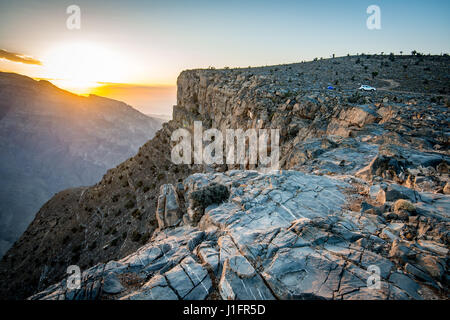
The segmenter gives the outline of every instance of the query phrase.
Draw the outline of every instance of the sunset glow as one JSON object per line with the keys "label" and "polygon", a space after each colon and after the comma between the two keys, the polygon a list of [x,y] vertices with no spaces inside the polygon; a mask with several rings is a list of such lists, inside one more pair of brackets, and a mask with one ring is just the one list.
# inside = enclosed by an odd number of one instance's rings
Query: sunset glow
{"label": "sunset glow", "polygon": [[283,64],[349,54],[385,52],[408,53],[415,50],[437,54],[449,51],[448,32],[449,1],[436,1],[423,6],[419,0],[403,1],[380,0],[376,4],[383,9],[383,24],[380,30],[369,30],[366,25],[368,3],[355,0],[340,2],[333,1],[315,2],[288,1],[282,6],[276,1],[240,1],[231,3],[211,1],[146,1],[132,0],[107,6],[100,2],[83,0],[76,1],[81,13],[80,29],[69,29],[66,22],[71,17],[66,11],[68,3],[53,0],[39,1],[16,0],[2,3],[0,14],[0,70],[22,74],[37,79],[45,79],[66,90],[79,94],[98,94],[123,101],[145,113],[153,112],[170,114],[176,99],[174,87],[181,71],[188,69],[260,66]]}
{"label": "sunset glow", "polygon": [[50,49],[48,53],[44,56],[43,61],[49,81],[62,88],[78,94],[86,94],[91,93],[92,89],[102,85],[98,82],[121,82],[127,79],[126,68],[127,61],[118,53],[96,44],[88,43],[64,43]]}

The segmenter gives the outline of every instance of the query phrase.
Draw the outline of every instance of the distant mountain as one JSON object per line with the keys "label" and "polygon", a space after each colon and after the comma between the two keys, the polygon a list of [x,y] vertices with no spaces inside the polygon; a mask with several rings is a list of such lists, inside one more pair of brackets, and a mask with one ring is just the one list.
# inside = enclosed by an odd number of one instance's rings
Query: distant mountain
{"label": "distant mountain", "polygon": [[76,95],[63,90],[44,80],[36,81],[28,77],[17,74],[0,72],[0,239],[0,256],[2,256],[27,227],[41,206],[55,193],[67,188],[94,184],[104,175],[109,168],[114,167],[136,153],[140,146],[150,139],[161,126],[162,120],[148,117],[122,102],[93,95],[86,97]]}
{"label": "distant mountain", "polygon": [[150,113],[145,115],[147,115],[147,116],[161,120],[164,122],[168,122],[168,121],[172,120],[172,115],[162,114],[154,114]]}

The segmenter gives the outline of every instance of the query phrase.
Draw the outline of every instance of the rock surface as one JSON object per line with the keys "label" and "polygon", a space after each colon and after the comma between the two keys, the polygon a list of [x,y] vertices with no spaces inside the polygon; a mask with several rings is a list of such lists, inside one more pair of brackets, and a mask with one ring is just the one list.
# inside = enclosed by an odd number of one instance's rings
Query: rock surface
{"label": "rock surface", "polygon": [[159,229],[162,229],[175,226],[181,222],[181,217],[180,206],[176,190],[172,184],[161,185],[160,191],[160,195],[158,198],[158,203],[156,215]]}
{"label": "rock surface", "polygon": [[[447,299],[446,261],[448,257],[448,247],[436,241],[425,240],[409,241],[402,239],[401,230],[411,225],[403,223],[390,223],[372,213],[356,212],[347,209],[354,193],[353,178],[316,176],[295,171],[284,171],[262,174],[255,171],[241,171],[233,170],[225,173],[195,174],[184,180],[184,196],[187,201],[195,191],[188,186],[218,183],[230,189],[229,199],[224,202],[211,205],[205,209],[198,225],[167,228],[155,234],[152,240],[136,252],[120,260],[94,266],[83,273],[81,288],[75,291],[65,289],[65,281],[31,297],[31,299],[87,299],[93,296],[100,299],[203,299],[210,298],[237,299]],[[368,287],[372,268],[379,270],[379,288]],[[385,230],[391,230],[395,240],[383,235]],[[162,194],[166,195],[166,188],[161,188]],[[450,219],[448,210],[445,219]]]}
{"label": "rock surface", "polygon": [[[4,285],[3,296],[26,297],[38,292],[33,298],[74,298],[73,292],[68,295],[64,285],[65,271],[68,264],[84,265],[83,286],[77,293],[77,298],[158,299],[447,299],[449,280],[448,266],[450,197],[448,193],[449,137],[448,91],[449,57],[371,56],[364,55],[289,65],[255,68],[215,70],[193,70],[182,72],[178,79],[177,104],[174,108],[172,120],[132,158],[111,171],[95,186],[52,199],[28,230],[26,239],[18,242],[2,262]],[[280,128],[281,172],[259,173],[255,165],[172,165],[170,158],[170,135],[177,128],[192,129],[195,120],[202,121],[203,128]],[[61,239],[51,239],[51,221],[61,214],[56,210],[63,205],[70,207],[69,216],[77,217],[77,223],[87,226],[85,232],[68,245],[60,245]],[[43,256],[48,260],[34,263],[33,246],[45,240],[56,250]],[[107,275],[112,272],[125,290],[113,294],[105,293],[102,289]],[[169,211],[177,213],[171,223],[165,223],[168,194],[178,197]],[[379,87],[375,93],[359,93],[355,90],[361,82]],[[224,185],[228,191],[216,196],[192,196],[221,190]],[[381,288],[373,289],[374,280],[379,272]],[[374,67],[380,72],[376,79],[369,79]],[[336,90],[326,90],[327,85],[337,82]],[[19,291],[23,283],[30,284],[27,292]],[[78,256],[70,251],[81,244]],[[408,73],[404,72],[403,64],[409,64]],[[21,278],[21,274],[31,275],[26,279]],[[200,203],[200,199],[215,199]],[[89,248],[95,240],[98,246]],[[97,222],[103,229],[96,229]]]}

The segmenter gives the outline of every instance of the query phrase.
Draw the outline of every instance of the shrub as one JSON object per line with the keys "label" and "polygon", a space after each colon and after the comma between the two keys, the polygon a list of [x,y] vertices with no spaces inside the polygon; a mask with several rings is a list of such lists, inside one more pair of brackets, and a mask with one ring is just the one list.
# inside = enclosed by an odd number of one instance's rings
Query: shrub
{"label": "shrub", "polygon": [[353,103],[362,103],[364,99],[362,95],[361,96],[359,92],[356,92],[352,94],[353,95],[347,98],[348,102]]}
{"label": "shrub", "polygon": [[415,207],[410,201],[402,199],[398,199],[394,204],[394,212],[398,213],[400,211],[404,211],[413,212],[415,211]]}
{"label": "shrub", "polygon": [[71,259],[71,261],[73,264],[77,264],[77,263],[80,259],[80,253],[76,253]]}
{"label": "shrub", "polygon": [[62,242],[64,245],[68,243],[70,239],[71,238],[67,235],[63,238]]}
{"label": "shrub", "polygon": [[90,249],[88,250],[92,250],[96,248],[97,247],[97,243],[95,240],[94,242],[90,244],[88,248]]}
{"label": "shrub", "polygon": [[125,205],[125,208],[128,209],[130,209],[134,207],[135,205],[134,201],[130,199],[130,201],[129,199]]}
{"label": "shrub", "polygon": [[150,233],[148,232],[144,233],[146,234],[141,235],[141,239],[140,240],[142,245],[145,245],[149,239],[150,237]]}
{"label": "shrub", "polygon": [[140,210],[136,208],[132,213],[131,215],[136,219],[141,220],[142,218],[142,214]]}
{"label": "shrub", "polygon": [[141,238],[141,234],[137,231],[135,231],[132,233],[131,240],[134,242],[139,242]]}
{"label": "shrub", "polygon": [[157,179],[160,180],[164,179],[165,178],[165,174],[164,173],[160,173],[157,175]]}
{"label": "shrub", "polygon": [[204,209],[210,205],[216,203],[221,203],[229,199],[229,191],[227,187],[216,183],[213,184],[195,191],[190,194],[190,197],[193,201],[194,207],[199,207]]}

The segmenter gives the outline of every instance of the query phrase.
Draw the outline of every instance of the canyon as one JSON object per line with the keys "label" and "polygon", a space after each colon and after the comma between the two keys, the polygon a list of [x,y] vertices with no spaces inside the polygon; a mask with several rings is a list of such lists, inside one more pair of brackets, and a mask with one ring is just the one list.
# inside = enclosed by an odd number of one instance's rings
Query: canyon
{"label": "canyon", "polygon": [[[450,240],[449,129],[450,58],[446,56],[410,56],[358,55],[285,65],[252,68],[188,70],[181,73],[177,82],[177,103],[173,109],[173,120],[166,122],[153,138],[140,147],[137,154],[111,169],[95,185],[64,190],[56,195],[41,208],[28,228],[0,262],[1,297],[11,299],[252,299],[448,299],[450,278],[448,253]],[[172,133],[181,127],[193,133],[194,121],[201,121],[205,128],[228,129],[280,129],[280,170],[264,172],[246,156],[244,164],[175,164],[171,161]],[[80,288],[68,290],[66,268],[73,263],[82,269]],[[379,88],[376,92],[357,92],[362,83]]]}
{"label": "canyon", "polygon": [[2,183],[0,187],[0,257],[5,253],[26,229],[40,207],[56,193],[67,188],[92,185],[97,182],[108,169],[119,164],[134,154],[142,144],[154,136],[155,132],[161,127],[162,121],[148,117],[122,102],[93,95],[86,97],[76,95],[60,89],[45,80],[37,81],[19,74],[0,72],[0,157],[1,161],[0,174]]}

